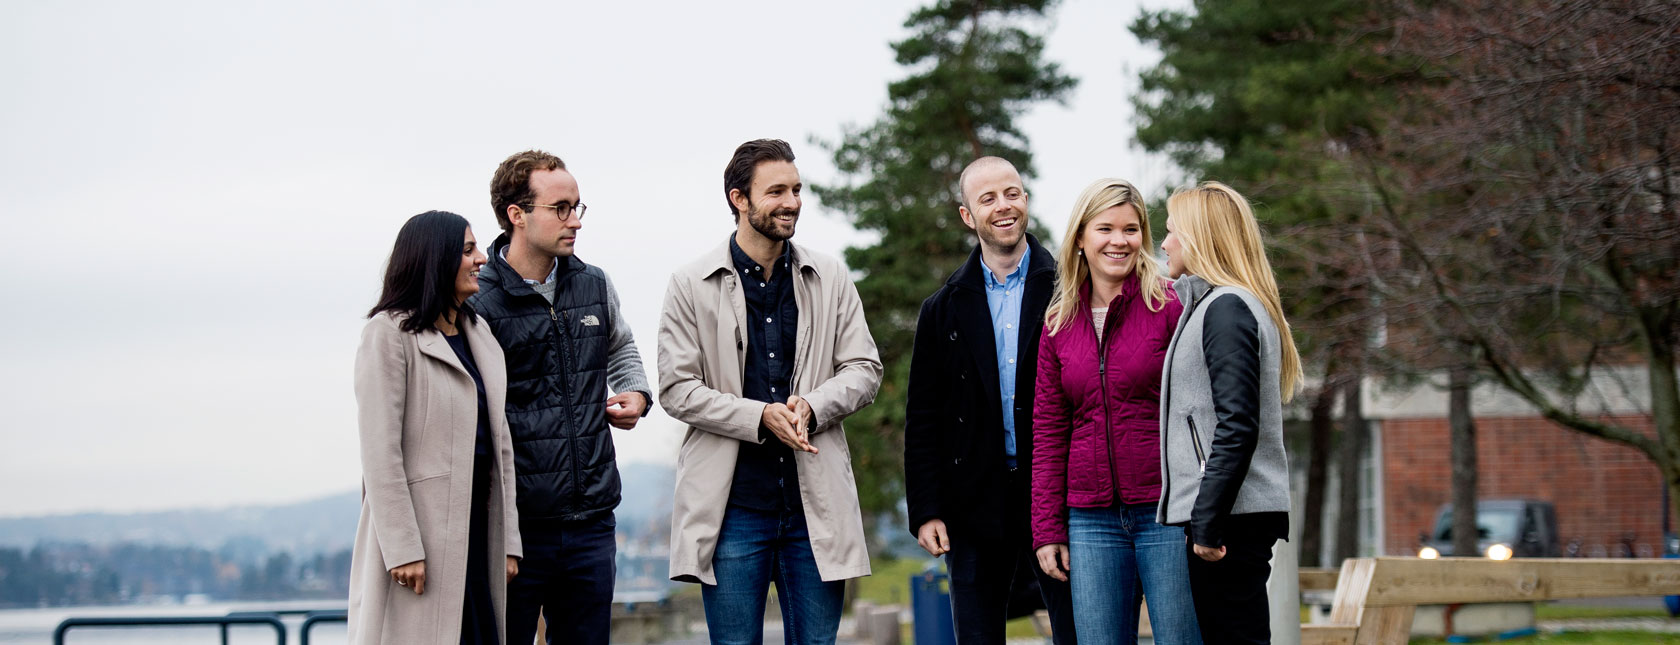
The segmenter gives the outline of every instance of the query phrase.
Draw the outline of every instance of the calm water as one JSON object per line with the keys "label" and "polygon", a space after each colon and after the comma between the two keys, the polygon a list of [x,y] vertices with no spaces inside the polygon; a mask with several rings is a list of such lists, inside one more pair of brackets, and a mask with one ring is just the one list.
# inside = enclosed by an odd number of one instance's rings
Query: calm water
{"label": "calm water", "polygon": [[[51,645],[54,630],[60,622],[69,617],[140,616],[219,616],[235,611],[260,611],[326,609],[344,609],[344,603],[327,600],[249,603],[216,603],[197,605],[90,607],[0,610],[0,645]],[[76,628],[66,634],[65,645],[102,644],[161,645],[215,645],[221,643],[219,628],[212,626],[194,627],[125,628]],[[273,628],[266,626],[243,626],[230,629],[230,643],[234,645],[275,645],[277,641]],[[344,623],[326,623],[311,630],[311,645],[342,645],[346,641]],[[289,645],[300,643],[299,626],[303,619],[302,615],[281,617],[288,629]]]}

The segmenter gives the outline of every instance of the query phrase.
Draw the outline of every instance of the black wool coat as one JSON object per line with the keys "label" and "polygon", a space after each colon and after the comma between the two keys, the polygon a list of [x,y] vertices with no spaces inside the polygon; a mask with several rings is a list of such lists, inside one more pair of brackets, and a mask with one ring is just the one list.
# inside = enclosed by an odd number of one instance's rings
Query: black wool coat
{"label": "black wool coat", "polygon": [[[997,355],[979,247],[921,307],[913,348],[907,397],[904,457],[909,529],[913,535],[929,520],[940,519],[953,529],[991,533],[1029,520],[1025,488],[1031,471],[1033,398],[1038,347],[1045,312],[1055,285],[1055,258],[1030,234],[1025,237],[1030,250],[1018,332],[1014,414],[1018,477],[1007,477],[1004,449],[1004,427]],[[1009,490],[1009,481],[1015,481],[1022,490]]]}

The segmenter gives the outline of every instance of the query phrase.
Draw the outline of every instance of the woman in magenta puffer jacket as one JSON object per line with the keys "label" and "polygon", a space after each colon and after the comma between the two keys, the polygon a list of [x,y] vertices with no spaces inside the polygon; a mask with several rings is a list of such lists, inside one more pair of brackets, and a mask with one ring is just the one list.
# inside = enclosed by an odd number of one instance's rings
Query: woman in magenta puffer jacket
{"label": "woman in magenta puffer jacket", "polygon": [[1136,643],[1141,598],[1146,595],[1155,643],[1165,645],[1201,643],[1188,579],[1183,530],[1156,523],[1156,508],[1161,492],[1159,433],[1160,387],[1163,361],[1182,309],[1157,261],[1145,206],[1136,188],[1121,179],[1103,179],[1091,185],[1079,197],[1059,251],[1056,290],[1046,315],[1039,347],[1033,423],[1032,523],[1039,564],[1050,576],[1071,581],[1076,632],[1080,641],[1096,643]]}

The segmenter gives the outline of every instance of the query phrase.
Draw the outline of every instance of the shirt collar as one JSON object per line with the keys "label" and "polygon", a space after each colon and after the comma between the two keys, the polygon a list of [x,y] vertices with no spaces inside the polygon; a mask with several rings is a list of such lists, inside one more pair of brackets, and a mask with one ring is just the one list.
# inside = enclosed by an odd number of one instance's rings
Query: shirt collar
{"label": "shirt collar", "polygon": [[[553,261],[550,272],[544,280],[539,281],[521,277],[524,282],[529,285],[540,285],[549,283],[556,279],[559,262],[557,256]],[[504,246],[499,249],[499,255],[503,262],[507,263],[507,247]],[[510,269],[512,264],[509,264]]]}
{"label": "shirt collar", "polygon": [[1003,283],[998,282],[993,271],[982,263],[982,273],[984,277],[985,283],[988,288],[1001,288],[1023,279],[1031,253],[1031,246],[1027,245],[1014,270],[1006,276]]}
{"label": "shirt collar", "polygon": [[[737,271],[755,273],[762,270],[758,262],[749,256],[736,242],[734,234],[732,234],[729,241],[729,249],[731,258]],[[783,250],[777,261],[785,271],[791,266],[792,244],[784,241]]]}

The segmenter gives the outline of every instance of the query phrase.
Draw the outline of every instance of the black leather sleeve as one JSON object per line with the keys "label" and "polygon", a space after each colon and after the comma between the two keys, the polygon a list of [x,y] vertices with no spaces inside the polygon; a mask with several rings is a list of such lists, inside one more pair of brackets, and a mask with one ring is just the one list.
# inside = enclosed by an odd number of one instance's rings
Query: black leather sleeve
{"label": "black leather sleeve", "polygon": [[913,536],[926,521],[940,518],[940,478],[941,468],[939,418],[939,395],[936,384],[941,377],[939,355],[945,345],[938,336],[937,294],[924,302],[919,315],[913,346],[908,384],[904,444],[904,460],[908,529]]}
{"label": "black leather sleeve", "polygon": [[1239,297],[1222,295],[1207,304],[1202,339],[1210,381],[1211,398],[1217,421],[1201,484],[1191,518],[1192,538],[1196,544],[1211,547],[1222,546],[1224,524],[1236,500],[1258,442],[1260,367],[1258,324],[1245,302]]}

